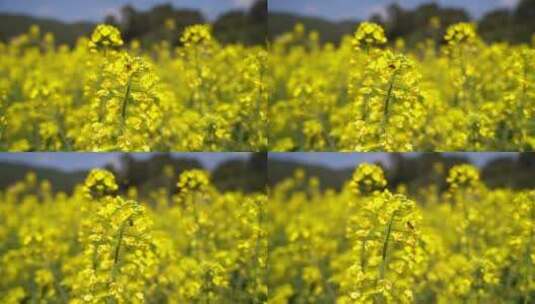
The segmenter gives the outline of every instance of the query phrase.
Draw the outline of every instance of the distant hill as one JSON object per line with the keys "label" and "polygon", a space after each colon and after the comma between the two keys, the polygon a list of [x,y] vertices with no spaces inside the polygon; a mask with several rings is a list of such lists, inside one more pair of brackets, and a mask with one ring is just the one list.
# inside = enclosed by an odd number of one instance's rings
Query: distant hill
{"label": "distant hill", "polygon": [[[158,4],[147,10],[138,10],[130,5],[123,6],[119,11],[119,16],[111,15],[105,17],[100,23],[112,24],[118,27],[121,31],[123,38],[127,43],[135,39],[140,41],[143,47],[148,47],[165,39],[173,45],[180,45],[179,36],[187,26],[208,22],[200,10],[194,9],[176,8],[169,4]],[[248,45],[265,44],[267,28],[267,0],[256,0],[249,10],[232,10],[225,13],[212,22],[214,35],[217,40],[225,44],[230,43],[240,43]],[[38,25],[42,33],[49,32],[53,33],[58,44],[74,45],[80,36],[89,36],[96,24],[88,22],[67,23],[52,19],[24,15],[0,13],[0,41],[6,42],[17,36],[27,32],[32,25]]]}
{"label": "distant hill", "polygon": [[332,169],[328,167],[320,165],[314,165],[291,160],[283,160],[271,158],[268,161],[268,185],[271,187],[293,176],[294,172],[299,169],[303,170],[303,171],[307,177],[314,177],[318,178],[322,190],[329,189],[340,190],[344,183],[351,178],[354,168],[340,169]]}
{"label": "distant hill", "polygon": [[[389,188],[395,190],[397,186],[402,184],[406,186],[409,193],[416,194],[418,190],[433,184],[438,186],[440,191],[447,190],[446,177],[450,168],[455,165],[469,162],[468,158],[462,154],[447,155],[439,153],[423,153],[416,157],[406,157],[401,153],[394,153],[390,155],[392,165],[384,170],[389,183]],[[502,157],[494,159],[481,168],[482,179],[486,185],[492,188],[503,187],[508,187],[516,189],[535,189],[535,155],[531,153],[521,153],[514,157]],[[334,169],[321,165],[314,165],[291,160],[285,160],[270,158],[268,162],[268,185],[273,186],[288,178],[292,177],[297,169],[303,170],[308,177],[315,177],[319,179],[321,190],[332,189],[339,190],[350,179],[355,168]],[[442,164],[442,172],[436,172],[436,164]]]}
{"label": "distant hill", "polygon": [[[148,159],[136,159],[125,153],[120,160],[121,165],[117,169],[109,164],[103,167],[115,173],[121,192],[131,187],[137,188],[141,196],[145,196],[155,188],[167,188],[171,191],[175,189],[178,177],[184,170],[202,169],[203,165],[197,159],[189,157],[175,157],[167,153],[156,154]],[[267,171],[266,157],[264,153],[252,153],[249,159],[238,160],[230,159],[221,163],[211,172],[213,184],[221,191],[229,191],[260,192],[265,190]],[[21,180],[30,172],[34,172],[39,181],[44,180],[50,181],[53,191],[60,191],[71,193],[76,185],[82,183],[88,174],[88,170],[83,170],[68,172],[61,170],[31,165],[19,162],[0,161],[0,191]],[[173,176],[169,177],[164,172],[166,167],[172,167]]]}
{"label": "distant hill", "polygon": [[267,181],[267,153],[253,153],[248,160],[229,160],[220,164],[212,173],[212,179],[219,189],[226,190],[232,190],[241,189],[246,192],[260,192],[265,190]]}
{"label": "distant hill", "polygon": [[270,12],[268,16],[269,29],[268,32],[268,40],[271,41],[278,36],[292,30],[297,23],[303,24],[308,31],[317,31],[320,35],[321,43],[330,42],[339,43],[343,36],[354,32],[359,21],[347,21],[333,22],[322,18],[305,16],[290,13],[280,12]]}
{"label": "distant hill", "polygon": [[33,172],[36,174],[38,180],[47,180],[51,182],[54,191],[61,191],[69,193],[73,190],[74,186],[84,180],[87,173],[87,171],[79,171],[67,172],[60,170],[50,168],[38,167],[33,166],[21,163],[2,161],[4,162],[0,162],[0,190],[6,189],[9,186],[24,178],[28,173]]}
{"label": "distant hill", "polygon": [[[318,177],[322,190],[331,189],[339,190],[350,179],[355,168],[351,167],[338,169],[291,160],[271,158],[266,159],[266,153],[253,153],[249,159],[239,160],[231,159],[221,163],[212,172],[212,179],[216,187],[223,191],[241,190],[246,192],[263,191],[266,185],[271,187],[292,176],[297,169],[302,169],[307,177]],[[420,189],[434,183],[442,190],[446,189],[446,174],[453,165],[470,162],[463,154],[449,155],[437,153],[423,153],[416,157],[405,157],[401,154],[396,153],[391,155],[391,166],[385,169],[390,188],[394,189],[401,184],[406,185],[409,192],[414,194]],[[123,191],[132,186],[138,187],[141,195],[147,194],[152,188],[169,187],[173,189],[179,174],[184,170],[203,167],[195,158],[174,158],[167,154],[161,154],[145,160],[136,160],[125,154],[121,161],[121,169],[116,175]],[[535,155],[531,153],[521,153],[514,157],[503,157],[494,159],[481,168],[482,179],[490,188],[505,187],[520,189],[535,189]],[[74,186],[84,181],[88,171],[83,170],[70,172],[12,162],[0,161],[0,191],[22,179],[31,171],[35,172],[39,180],[49,180],[54,190],[70,193]],[[173,167],[175,175],[169,180],[162,172],[167,165]],[[435,170],[437,162],[443,164],[443,170],[440,174]],[[107,166],[108,170],[113,170],[112,166]]]}
{"label": "distant hill", "polygon": [[57,43],[62,44],[67,44],[71,45],[81,36],[88,36],[96,25],[93,23],[87,22],[65,23],[54,19],[42,18],[25,15],[10,14],[4,13],[0,13],[0,40],[6,42],[17,36],[27,32],[32,25],[38,25],[43,33],[50,32],[54,34]]}
{"label": "distant hill", "polygon": [[[383,15],[376,14],[370,17],[369,20],[380,24],[384,27],[389,41],[393,42],[400,38],[404,39],[408,47],[414,46],[427,39],[432,39],[438,44],[444,43],[443,38],[446,30],[450,25],[460,22],[478,22],[478,32],[485,41],[490,42],[531,43],[532,36],[535,31],[535,0],[520,0],[516,6],[509,9],[497,9],[487,13],[479,19],[475,19],[462,7],[456,7],[448,5],[441,5],[436,2],[427,1],[411,9],[405,8],[393,2],[386,9]],[[303,24],[308,31],[318,31],[322,43],[329,42],[338,43],[345,34],[352,34],[356,29],[360,20],[349,20],[337,22],[315,17],[303,16],[298,14],[274,11],[269,13],[269,42],[283,33],[291,31],[297,23]],[[434,26],[431,21],[433,17],[435,24]]]}

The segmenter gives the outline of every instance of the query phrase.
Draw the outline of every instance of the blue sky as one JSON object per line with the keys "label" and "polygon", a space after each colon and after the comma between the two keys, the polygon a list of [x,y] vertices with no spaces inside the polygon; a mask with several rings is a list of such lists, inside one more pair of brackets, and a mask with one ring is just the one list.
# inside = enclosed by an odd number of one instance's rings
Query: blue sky
{"label": "blue sky", "polygon": [[157,4],[170,3],[177,8],[181,7],[186,8],[196,8],[202,10],[206,17],[213,19],[223,12],[232,9],[249,7],[255,0],[0,0],[0,11],[15,13],[21,13],[45,17],[50,17],[70,22],[83,20],[94,21],[100,21],[105,16],[109,14],[117,14],[122,6],[126,4],[130,4],[139,9],[147,9],[152,7]]}
{"label": "blue sky", "polygon": [[[104,166],[108,164],[118,165],[121,153],[0,153],[0,161],[16,162],[36,165],[43,167],[49,167],[61,169],[65,171],[70,171],[100,167]],[[388,153],[269,153],[269,158],[280,159],[295,160],[301,162],[322,165],[337,169],[353,167],[362,162],[374,162],[379,161],[388,166]],[[224,161],[231,159],[245,159],[249,157],[251,153],[239,152],[230,152],[226,153],[171,153],[175,157],[183,157],[196,158],[208,169],[212,170],[219,164]],[[445,153],[448,154],[454,154],[465,155],[477,165],[484,165],[489,161],[498,157],[508,156],[513,157],[518,153]],[[146,159],[155,154],[153,153],[131,153],[136,159]],[[418,153],[406,153],[409,157],[418,155]]]}
{"label": "blue sky", "polygon": [[[170,3],[176,7],[198,8],[209,18],[213,19],[222,13],[230,9],[243,8],[249,7],[255,0],[0,0],[0,11],[15,13],[21,13],[46,17],[50,17],[70,22],[83,20],[94,21],[101,21],[106,14],[116,14],[123,5],[130,4],[139,9],[147,9],[157,4]],[[486,12],[495,8],[512,7],[520,0],[268,0],[270,10],[296,12],[302,14],[320,16],[335,20],[354,18],[365,19],[373,13],[382,13],[387,5],[394,1],[399,3],[402,7],[412,8],[422,3],[433,1],[443,6],[465,7],[474,17],[479,17]]]}
{"label": "blue sky", "polygon": [[[121,153],[35,153],[31,153],[0,153],[0,161],[5,161],[30,164],[45,167],[57,168],[66,171],[71,171],[101,167],[110,164],[118,166]],[[214,169],[217,165],[224,161],[231,159],[245,159],[249,157],[250,153],[243,153],[239,152],[233,153],[206,153],[171,153],[175,157],[181,157],[196,158],[202,163],[204,167],[210,170]],[[151,157],[155,153],[129,153],[138,159],[146,159]],[[2,171],[0,165],[0,172]]]}
{"label": "blue sky", "polygon": [[[338,169],[354,167],[360,163],[367,162],[380,162],[387,166],[389,165],[389,158],[388,153],[270,153],[268,157],[275,159],[295,160],[300,162],[317,164],[329,167],[334,169]],[[444,153],[447,155],[465,155],[475,164],[479,166],[485,165],[490,160],[500,157],[513,157],[517,155],[517,153]],[[416,156],[420,153],[406,153],[405,156],[412,157]]]}
{"label": "blue sky", "polygon": [[396,2],[406,8],[413,8],[425,2],[436,2],[442,6],[455,7],[464,7],[474,17],[479,18],[486,12],[493,9],[507,7],[513,7],[517,4],[519,0],[421,0],[399,0],[395,1],[391,0],[269,0],[269,11],[287,11],[296,12],[301,14],[319,16],[334,20],[347,19],[365,19],[374,13],[384,13],[384,8],[393,2]]}

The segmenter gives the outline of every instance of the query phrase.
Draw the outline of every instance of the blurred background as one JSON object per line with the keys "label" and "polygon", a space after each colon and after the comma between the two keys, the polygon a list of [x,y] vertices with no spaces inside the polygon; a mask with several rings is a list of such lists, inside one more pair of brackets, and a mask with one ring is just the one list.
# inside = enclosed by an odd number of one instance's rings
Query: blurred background
{"label": "blurred background", "polygon": [[[157,188],[168,188],[171,192],[175,190],[175,186],[181,172],[190,169],[205,169],[210,171],[213,183],[220,191],[233,191],[256,192],[265,190],[267,171],[267,157],[265,153],[0,153],[0,191],[22,179],[30,172],[34,172],[38,180],[49,180],[54,192],[61,191],[71,193],[76,185],[83,182],[90,169],[97,168],[103,168],[114,172],[121,190],[125,191],[131,187],[136,187],[141,195]],[[165,171],[171,172],[170,177]]]}
{"label": "blurred background", "polygon": [[535,31],[535,0],[428,0],[332,0],[328,1],[320,0],[300,0],[296,1],[280,0],[269,0],[269,36],[270,40],[285,32],[291,31],[296,23],[302,23],[307,29],[319,32],[322,43],[339,43],[344,35],[353,33],[359,23],[364,20],[370,20],[381,24],[386,28],[387,36],[392,42],[399,38],[403,38],[410,47],[426,39],[432,39],[439,43],[443,42],[442,38],[447,27],[452,24],[463,21],[472,21],[477,23],[479,33],[487,42],[503,41],[513,43],[524,43],[531,42],[532,36]]}
{"label": "blurred background", "polygon": [[124,39],[129,42],[135,39],[139,40],[144,47],[165,39],[175,45],[179,44],[179,35],[186,26],[201,23],[212,23],[215,37],[222,43],[242,43],[248,45],[265,43],[267,30],[267,0],[93,0],[89,1],[77,0],[0,0],[0,41],[7,41],[16,36],[26,32],[31,25],[38,25],[43,33],[50,32],[54,34],[56,43],[74,45],[79,36],[89,36],[96,24],[101,23],[113,24],[120,28]]}
{"label": "blurred background", "polygon": [[416,193],[418,189],[435,183],[441,191],[446,190],[446,179],[449,169],[456,164],[469,163],[480,168],[482,180],[490,188],[507,187],[518,189],[535,189],[535,153],[299,153],[295,153],[268,153],[268,184],[272,186],[294,175],[295,170],[301,169],[307,177],[315,177],[319,179],[321,190],[332,189],[339,190],[350,178],[357,165],[365,162],[378,164],[384,168],[390,189],[395,189],[402,184],[406,185],[409,193]]}
{"label": "blurred background", "polygon": [[[254,192],[265,191],[266,185],[273,186],[288,178],[292,177],[297,170],[302,170],[306,176],[318,178],[321,190],[332,189],[339,190],[351,177],[357,165],[365,162],[378,164],[384,168],[391,189],[395,189],[401,184],[406,185],[409,193],[435,183],[440,190],[446,190],[446,177],[450,168],[456,164],[469,163],[480,168],[482,179],[489,188],[508,187],[516,189],[535,189],[535,153],[312,153],[237,153],[0,153],[0,191],[24,178],[30,172],[34,172],[39,180],[49,180],[54,191],[72,192],[76,185],[83,182],[89,170],[93,168],[104,168],[114,172],[123,192],[132,187],[138,188],[141,195],[157,188],[166,188],[172,192],[181,172],[190,169],[205,169],[211,172],[213,184],[221,191],[235,191]],[[166,170],[171,170],[171,176],[166,174]]]}

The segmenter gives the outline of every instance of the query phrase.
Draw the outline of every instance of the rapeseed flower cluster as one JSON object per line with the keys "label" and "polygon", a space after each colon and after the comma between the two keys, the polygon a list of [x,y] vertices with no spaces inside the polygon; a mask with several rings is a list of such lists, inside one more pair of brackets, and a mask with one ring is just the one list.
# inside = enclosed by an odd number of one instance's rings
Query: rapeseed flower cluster
{"label": "rapeseed flower cluster", "polygon": [[[533,246],[534,192],[507,188],[488,189],[479,179],[477,168],[464,165],[453,167],[443,180],[436,180],[437,184],[420,189],[409,198],[401,186],[397,191],[386,189],[386,180],[379,166],[364,163],[355,170],[354,177],[339,192],[329,189],[323,192],[317,190],[317,181],[298,174],[276,185],[269,195],[268,215],[270,219],[270,244],[268,273],[269,301],[273,303],[472,303],[514,302],[531,303],[535,289]],[[382,186],[367,195],[355,194],[355,181],[365,181]],[[440,192],[440,185],[445,182],[457,186],[455,190]]]}
{"label": "rapeseed flower cluster", "polygon": [[[511,301],[531,302],[535,288],[533,242],[535,235],[535,195],[533,191],[504,188],[489,189],[480,181],[477,169],[466,165],[452,167],[444,180],[450,186],[448,191],[440,192],[437,184],[421,189],[409,197],[402,188],[390,191],[384,172],[377,165],[363,164],[355,169],[354,177],[338,192],[332,190],[320,191],[318,179],[308,177],[301,171],[270,189],[270,195],[235,192],[220,192],[210,183],[208,173],[196,170],[182,172],[175,182],[178,189],[190,189],[186,193],[167,188],[154,188],[141,198],[134,187],[123,196],[112,173],[101,169],[93,170],[72,194],[52,193],[50,183],[40,180],[33,174],[0,192],[0,293],[0,299],[7,304],[25,301],[88,303],[117,302],[139,303],[170,300],[181,302],[268,302],[412,303],[433,300],[439,303]],[[176,176],[167,172],[168,179]]]}
{"label": "rapeseed flower cluster", "polygon": [[96,169],[91,171],[85,181],[84,188],[86,195],[90,198],[101,198],[101,197],[114,195],[118,189],[118,185],[116,184],[115,177],[112,173],[106,170],[100,169]]}
{"label": "rapeseed flower cluster", "polygon": [[171,33],[180,37],[180,45],[175,48],[164,42],[142,51],[138,42],[125,44],[118,29],[110,25],[98,25],[89,38],[80,38],[74,47],[55,46],[51,34],[43,34],[36,26],[20,37],[0,46],[0,74],[5,75],[0,81],[0,150],[5,151],[240,151],[257,151],[267,148],[267,87],[264,82],[267,56],[264,47],[248,47],[241,45],[220,45],[212,35],[209,25],[196,25],[186,28],[183,33]]}
{"label": "rapeseed flower cluster", "polygon": [[210,44],[213,40],[211,32],[211,27],[208,25],[195,25],[187,28],[184,32],[180,38],[180,40],[186,47],[191,46],[200,46]]}
{"label": "rapeseed flower cluster", "polygon": [[480,181],[480,175],[478,169],[470,165],[459,165],[454,167],[450,170],[447,178],[447,182],[451,189],[468,188],[474,187],[478,185]]}
{"label": "rapeseed flower cluster", "polygon": [[[77,186],[73,194],[53,193],[48,181],[40,181],[33,174],[0,192],[0,298],[0,302],[9,304],[27,301],[39,303],[149,303],[163,302],[178,303],[265,303],[267,298],[266,270],[267,255],[266,197],[264,193],[246,194],[239,192],[218,192],[207,180],[203,180],[204,186],[214,188],[202,197],[191,197],[193,206],[186,206],[176,203],[181,194],[166,188],[154,188],[143,198],[138,197],[138,191],[130,190],[126,196],[116,191],[118,186],[112,173],[101,169],[90,171],[85,182]],[[185,180],[184,176],[208,176],[207,172],[185,171],[178,180]]]}
{"label": "rapeseed flower cluster", "polygon": [[444,38],[450,45],[456,45],[469,43],[473,42],[477,39],[477,35],[476,30],[474,24],[468,23],[458,23],[448,28]]}
{"label": "rapeseed flower cluster", "polygon": [[206,191],[210,183],[209,176],[205,171],[201,170],[191,170],[183,173],[179,176],[179,180],[177,184],[178,190],[181,193],[186,194],[192,192],[201,192]]}
{"label": "rapeseed flower cluster", "polygon": [[363,164],[356,169],[351,180],[350,185],[353,192],[357,194],[362,194],[366,195],[378,191],[382,191],[386,187],[387,183],[386,179],[385,179],[383,170],[377,165]]}
{"label": "rapeseed flower cluster", "polygon": [[437,34],[409,49],[404,40],[388,43],[381,25],[365,22],[360,24],[354,34],[342,38],[339,45],[328,44],[319,45],[317,33],[300,26],[293,31],[279,36],[270,47],[270,66],[268,80],[270,86],[269,119],[269,147],[270,151],[407,151],[531,151],[535,149],[535,133],[531,123],[534,113],[535,54],[532,45],[510,45],[502,43],[486,44],[478,35],[475,25],[468,23],[452,24],[445,32],[443,45],[437,45],[439,19],[429,20],[429,32]]}
{"label": "rapeseed flower cluster", "polygon": [[353,38],[352,42],[354,47],[358,48],[362,46],[366,48],[382,45],[387,43],[387,39],[385,35],[384,29],[379,25],[375,23],[367,22],[362,22],[359,26]]}
{"label": "rapeseed flower cluster", "polygon": [[113,26],[109,25],[101,24],[96,27],[92,35],[91,34],[91,39],[89,43],[89,47],[97,49],[108,48],[114,48],[122,46],[124,43],[121,37],[120,31]]}
{"label": "rapeseed flower cluster", "polygon": [[[432,151],[535,150],[535,133],[531,125],[534,109],[535,52],[530,45],[485,44],[478,36],[476,27],[469,23],[454,24],[447,29],[442,47],[429,39],[408,51],[401,39],[389,45],[384,31],[379,24],[363,22],[356,30],[354,35],[345,37],[339,46],[319,44],[318,32],[309,32],[300,24],[293,31],[282,35],[269,48],[221,44],[213,37],[210,25],[194,25],[177,34],[181,45],[173,47],[165,41],[143,51],[137,41],[125,46],[118,29],[109,25],[98,25],[89,38],[81,38],[75,47],[54,46],[53,37],[34,27],[26,34],[0,47],[0,73],[7,76],[0,81],[0,150],[14,151],[57,150],[112,151],[161,151],[174,150],[201,151],[255,150],[287,151],[304,150],[327,151]],[[429,29],[435,31],[440,20],[431,19]],[[169,23],[166,29],[172,32],[176,27]]]}

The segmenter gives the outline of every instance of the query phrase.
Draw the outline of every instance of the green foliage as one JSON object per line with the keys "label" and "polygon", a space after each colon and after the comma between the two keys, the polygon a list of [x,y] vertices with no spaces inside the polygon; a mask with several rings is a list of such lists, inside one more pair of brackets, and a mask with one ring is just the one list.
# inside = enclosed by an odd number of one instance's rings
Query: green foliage
{"label": "green foliage", "polygon": [[0,13],[0,35],[0,41],[6,42],[27,32],[32,25],[36,25],[45,32],[53,33],[56,39],[56,43],[63,44],[74,45],[77,39],[82,36],[88,36],[92,31],[95,26],[95,24],[87,22],[71,23],[66,23],[51,19],[34,17],[30,16],[12,14]]}

